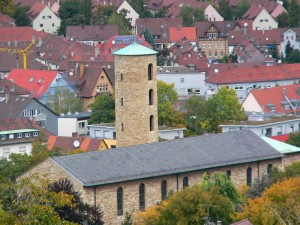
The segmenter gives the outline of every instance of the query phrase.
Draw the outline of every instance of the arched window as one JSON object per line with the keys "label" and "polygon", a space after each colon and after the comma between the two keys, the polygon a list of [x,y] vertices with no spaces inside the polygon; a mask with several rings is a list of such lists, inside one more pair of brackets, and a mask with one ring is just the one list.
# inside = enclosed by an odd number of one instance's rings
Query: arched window
{"label": "arched window", "polygon": [[150,64],[148,66],[148,80],[152,80],[153,79],[152,75],[153,77],[153,66],[154,65]]}
{"label": "arched window", "polygon": [[185,188],[189,186],[189,178],[188,177],[184,177],[183,180],[183,188]]}
{"label": "arched window", "polygon": [[117,215],[119,216],[123,215],[123,188],[121,187],[120,186],[117,190]]}
{"label": "arched window", "polygon": [[121,98],[121,106],[125,105],[124,104],[124,100],[125,99]]}
{"label": "arched window", "polygon": [[227,177],[230,178],[231,176],[231,172],[232,171],[228,170],[226,172]]}
{"label": "arched window", "polygon": [[252,184],[252,169],[253,168],[249,167],[248,166],[246,174],[246,178],[247,186],[251,186]]}
{"label": "arched window", "polygon": [[150,131],[153,131],[154,129],[154,117],[152,114],[149,118],[149,121],[150,125],[149,123],[150,127]]}
{"label": "arched window", "polygon": [[268,176],[270,176],[273,170],[273,165],[272,164],[268,164],[267,171]]}
{"label": "arched window", "polygon": [[150,89],[149,92],[149,105],[153,105],[153,89]]}
{"label": "arched window", "polygon": [[139,189],[139,196],[140,210],[144,210],[145,208],[145,186],[142,182],[142,184],[140,184]]}
{"label": "arched window", "polygon": [[164,179],[161,183],[161,196],[162,200],[165,200],[167,197],[167,181],[165,180]]}

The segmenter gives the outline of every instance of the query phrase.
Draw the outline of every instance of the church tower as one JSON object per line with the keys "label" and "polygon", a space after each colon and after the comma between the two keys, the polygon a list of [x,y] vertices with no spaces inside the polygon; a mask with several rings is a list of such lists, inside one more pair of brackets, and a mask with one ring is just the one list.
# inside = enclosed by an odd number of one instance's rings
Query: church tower
{"label": "church tower", "polygon": [[157,52],[141,45],[137,43],[132,44],[115,52],[114,51],[115,61],[115,99],[116,129],[116,135],[117,147],[122,147],[126,146],[143,144],[158,141],[158,122],[157,97],[156,56]]}

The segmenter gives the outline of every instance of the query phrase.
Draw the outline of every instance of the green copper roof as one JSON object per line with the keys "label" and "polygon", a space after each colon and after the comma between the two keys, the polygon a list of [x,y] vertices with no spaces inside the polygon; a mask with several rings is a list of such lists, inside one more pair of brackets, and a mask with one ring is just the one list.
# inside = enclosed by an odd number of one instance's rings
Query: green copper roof
{"label": "green copper roof", "polygon": [[261,137],[262,139],[278,151],[283,154],[291,153],[300,152],[300,148],[297,147],[280,141],[275,140],[271,138],[265,137]]}
{"label": "green copper roof", "polygon": [[116,51],[112,54],[117,55],[123,55],[132,56],[137,55],[135,56],[142,55],[154,55],[159,53],[151,49],[139,44],[135,42],[130,45],[126,47]]}

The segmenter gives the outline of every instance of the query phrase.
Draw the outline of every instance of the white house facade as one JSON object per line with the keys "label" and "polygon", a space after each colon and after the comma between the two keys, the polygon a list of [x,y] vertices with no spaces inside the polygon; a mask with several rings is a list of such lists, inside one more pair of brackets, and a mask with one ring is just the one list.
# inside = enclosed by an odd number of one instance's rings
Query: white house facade
{"label": "white house facade", "polygon": [[61,21],[59,17],[47,6],[45,6],[43,10],[32,20],[32,28],[38,31],[43,31],[49,33],[56,34],[57,30],[60,26]]}
{"label": "white house facade", "polygon": [[274,18],[264,9],[262,9],[262,10],[254,20],[253,19],[252,28],[254,30],[269,30],[273,29],[278,28],[278,24]]}
{"label": "white house facade", "polygon": [[88,132],[87,122],[90,117],[90,112],[74,112],[76,113],[61,114],[61,115],[58,119],[58,136],[64,136],[71,137],[75,135],[86,135]]}
{"label": "white house facade", "polygon": [[157,79],[162,81],[168,84],[174,84],[174,88],[178,94],[179,98],[185,98],[189,96],[194,94],[197,95],[201,95],[205,96],[205,90],[206,92],[205,83],[205,72],[201,72],[189,69],[190,68],[172,66],[169,66],[165,67],[158,67],[157,70]]}
{"label": "white house facade", "polygon": [[[286,57],[285,53],[285,49],[288,42],[290,42],[290,46],[294,49],[296,49],[300,50],[300,40],[299,36],[296,31],[296,30],[290,29],[287,30],[287,31],[283,33],[282,38],[280,45],[280,51],[284,58]],[[298,27],[297,31],[299,31],[300,33],[300,29]]]}
{"label": "white house facade", "polygon": [[224,18],[218,13],[216,9],[209,4],[204,11],[205,17],[207,21],[224,21]]}
{"label": "white house facade", "polygon": [[136,21],[139,17],[139,14],[133,9],[129,3],[125,0],[119,7],[117,10],[118,14],[122,9],[123,11],[123,9],[127,11],[126,18],[130,21],[132,28],[132,34],[135,34],[136,28]]}

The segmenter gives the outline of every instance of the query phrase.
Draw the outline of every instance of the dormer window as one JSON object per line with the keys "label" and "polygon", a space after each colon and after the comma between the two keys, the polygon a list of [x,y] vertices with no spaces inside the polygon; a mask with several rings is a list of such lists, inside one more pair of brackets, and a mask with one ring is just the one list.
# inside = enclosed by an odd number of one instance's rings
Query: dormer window
{"label": "dormer window", "polygon": [[0,87],[0,92],[4,92],[4,91],[3,87]]}
{"label": "dormer window", "polygon": [[14,86],[10,86],[10,90],[13,91],[14,91]]}
{"label": "dormer window", "polygon": [[34,77],[31,77],[29,81],[31,84],[34,80]]}

